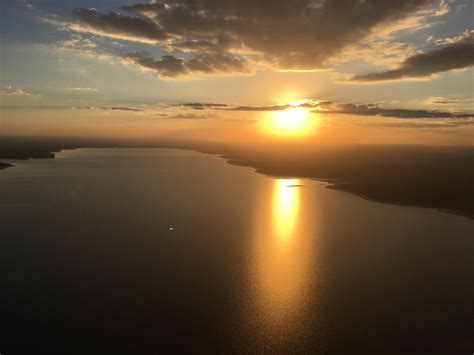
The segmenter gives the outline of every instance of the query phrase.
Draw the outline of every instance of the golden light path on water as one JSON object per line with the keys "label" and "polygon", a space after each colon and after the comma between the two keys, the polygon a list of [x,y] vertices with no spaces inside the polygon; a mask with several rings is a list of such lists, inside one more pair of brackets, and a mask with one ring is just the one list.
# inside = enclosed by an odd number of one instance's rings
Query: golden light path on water
{"label": "golden light path on water", "polygon": [[302,335],[308,322],[308,298],[311,294],[312,283],[314,279],[313,271],[314,253],[314,231],[312,221],[306,217],[312,215],[315,211],[304,212],[302,190],[300,179],[273,179],[272,183],[263,189],[259,205],[251,264],[253,272],[251,301],[247,310],[249,317],[252,321],[255,335],[265,342],[276,345],[293,340]]}
{"label": "golden light path on water", "polygon": [[275,235],[279,243],[284,247],[287,243],[291,242],[292,233],[295,231],[299,209],[299,191],[298,187],[299,183],[299,179],[279,179],[275,181],[273,197],[273,223],[275,231]]}

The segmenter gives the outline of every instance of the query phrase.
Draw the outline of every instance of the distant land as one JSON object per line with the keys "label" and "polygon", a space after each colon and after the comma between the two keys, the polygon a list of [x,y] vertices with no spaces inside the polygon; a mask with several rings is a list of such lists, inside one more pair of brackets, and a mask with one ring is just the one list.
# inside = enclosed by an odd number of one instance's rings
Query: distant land
{"label": "distant land", "polygon": [[14,165],[0,162],[0,169],[4,169],[10,167],[11,167]]}
{"label": "distant land", "polygon": [[[6,160],[38,158],[54,158],[55,153],[63,149],[88,148],[170,148],[191,150],[219,155],[231,164],[252,167],[259,173],[282,177],[295,177],[315,179],[329,182],[328,187],[352,193],[368,199],[386,203],[432,208],[474,219],[474,147],[395,145],[371,145],[317,146],[313,144],[277,143],[247,144],[213,143],[197,141],[161,140],[137,140],[59,137],[24,137],[0,136],[0,159]],[[9,164],[0,163],[0,168],[8,168]]]}

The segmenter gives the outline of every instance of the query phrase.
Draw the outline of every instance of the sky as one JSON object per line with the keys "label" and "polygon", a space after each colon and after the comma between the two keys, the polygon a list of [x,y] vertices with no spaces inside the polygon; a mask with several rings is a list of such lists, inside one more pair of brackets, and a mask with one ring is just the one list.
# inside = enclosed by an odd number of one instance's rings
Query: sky
{"label": "sky", "polygon": [[474,138],[474,2],[470,0],[260,0],[171,0],[143,2],[131,0],[3,0],[0,4],[1,50],[0,97],[1,109],[0,134],[17,134],[158,137],[205,137],[226,140],[265,136],[317,140],[327,142],[462,144],[472,145]]}

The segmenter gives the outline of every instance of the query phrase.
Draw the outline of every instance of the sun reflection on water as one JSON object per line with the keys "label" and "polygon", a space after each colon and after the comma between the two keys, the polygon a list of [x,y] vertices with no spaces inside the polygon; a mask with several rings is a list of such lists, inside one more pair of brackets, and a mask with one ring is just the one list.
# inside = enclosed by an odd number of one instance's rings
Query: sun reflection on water
{"label": "sun reflection on water", "polygon": [[304,217],[301,183],[299,179],[274,179],[270,190],[266,190],[262,195],[260,213],[256,216],[257,220],[251,266],[253,276],[251,302],[247,310],[249,319],[252,319],[255,336],[261,337],[262,341],[278,346],[279,343],[293,341],[301,335],[308,321],[308,300],[313,274],[312,266],[313,260],[313,228],[311,220]]}
{"label": "sun reflection on water", "polygon": [[299,208],[299,179],[279,179],[275,181],[273,197],[273,223],[277,239],[280,244],[286,244],[291,241],[292,234],[295,230]]}

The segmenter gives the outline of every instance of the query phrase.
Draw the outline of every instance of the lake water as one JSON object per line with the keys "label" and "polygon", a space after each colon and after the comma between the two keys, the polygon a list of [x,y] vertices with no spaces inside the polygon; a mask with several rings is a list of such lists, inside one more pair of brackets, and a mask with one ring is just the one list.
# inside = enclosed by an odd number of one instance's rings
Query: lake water
{"label": "lake water", "polygon": [[249,168],[229,165],[218,157],[194,152],[166,149],[81,149],[60,152],[55,160],[15,161],[16,167],[0,171],[0,203],[1,317],[0,353],[11,354],[29,345],[39,353],[71,353],[82,348],[88,353],[98,350],[104,353],[160,353],[165,348],[177,351],[215,353],[385,353],[471,353],[474,349],[474,220],[428,209],[387,205],[366,200],[348,193],[327,189],[324,183],[296,178],[275,178],[256,174]]}

